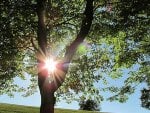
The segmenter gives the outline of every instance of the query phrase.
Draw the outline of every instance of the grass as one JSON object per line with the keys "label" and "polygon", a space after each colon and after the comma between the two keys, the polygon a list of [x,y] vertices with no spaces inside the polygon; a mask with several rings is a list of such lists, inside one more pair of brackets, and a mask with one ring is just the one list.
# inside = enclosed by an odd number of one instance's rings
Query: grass
{"label": "grass", "polygon": [[[0,103],[0,113],[39,113],[39,107],[24,106],[22,105],[6,104]],[[55,113],[101,113],[99,112],[89,111],[75,110],[61,109],[56,108],[55,111]]]}

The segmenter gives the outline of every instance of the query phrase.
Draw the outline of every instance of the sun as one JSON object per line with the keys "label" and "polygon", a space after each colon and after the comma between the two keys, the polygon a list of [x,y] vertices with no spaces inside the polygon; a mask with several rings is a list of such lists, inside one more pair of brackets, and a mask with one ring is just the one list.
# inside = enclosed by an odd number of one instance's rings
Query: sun
{"label": "sun", "polygon": [[45,68],[48,69],[49,72],[54,72],[56,69],[57,62],[55,61],[53,60],[55,59],[49,58],[45,60]]}

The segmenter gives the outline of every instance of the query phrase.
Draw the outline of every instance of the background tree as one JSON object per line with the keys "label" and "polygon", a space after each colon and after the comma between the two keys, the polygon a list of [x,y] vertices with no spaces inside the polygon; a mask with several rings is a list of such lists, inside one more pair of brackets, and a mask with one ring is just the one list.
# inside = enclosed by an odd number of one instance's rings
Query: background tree
{"label": "background tree", "polygon": [[[61,81],[55,90],[64,82],[62,86],[55,93],[58,99],[62,97],[69,102],[73,100],[78,100],[85,97],[90,98],[93,96],[93,100],[102,101],[104,96],[99,93],[103,91],[115,92],[108,99],[112,101],[116,100],[120,102],[125,102],[128,98],[129,95],[133,93],[139,85],[145,83],[145,86],[148,91],[141,94],[148,94],[150,82],[149,69],[150,71],[149,60],[149,43],[149,0],[112,0],[108,1],[102,0],[94,0],[93,4],[93,21],[91,26],[91,21],[86,22],[86,18],[92,20],[92,19],[87,16],[86,9],[87,6],[91,15],[92,13],[84,0],[74,1],[70,2],[66,0],[59,0],[55,1],[45,0],[28,0],[24,1],[20,0],[11,0],[7,1],[3,0],[0,4],[1,8],[0,25],[0,42],[0,94],[6,94],[11,95],[15,91],[26,91],[26,96],[33,94],[37,87],[37,72],[36,65],[38,64],[38,70],[40,70],[40,64],[43,64],[43,60],[49,55],[55,57],[55,60],[60,62],[57,68],[68,75],[64,78],[63,76]],[[26,75],[24,73],[31,75],[31,84],[25,89],[14,83],[14,78],[18,77],[24,80]],[[119,88],[109,84],[109,79],[122,80],[122,83]],[[142,106],[149,109],[148,104],[144,105],[147,101],[143,101],[141,96]],[[124,76],[123,69],[128,69],[129,73]],[[41,78],[38,82],[42,84],[45,78]],[[46,74],[46,70],[42,73],[38,73],[38,76]],[[99,87],[95,87],[96,82],[101,85]],[[133,70],[134,65],[138,67],[137,70]],[[149,100],[148,96],[145,96],[144,100]],[[82,37],[78,44],[78,37]],[[77,48],[77,55],[74,54]],[[41,92],[45,88],[40,88]],[[44,96],[45,99],[49,97]],[[53,102],[51,102],[53,109]],[[85,41],[85,36],[87,37]]]}
{"label": "background tree", "polygon": [[100,111],[100,105],[96,102],[93,100],[87,99],[89,100],[86,100],[80,101],[79,106],[80,106],[80,110],[84,110],[93,111]]}

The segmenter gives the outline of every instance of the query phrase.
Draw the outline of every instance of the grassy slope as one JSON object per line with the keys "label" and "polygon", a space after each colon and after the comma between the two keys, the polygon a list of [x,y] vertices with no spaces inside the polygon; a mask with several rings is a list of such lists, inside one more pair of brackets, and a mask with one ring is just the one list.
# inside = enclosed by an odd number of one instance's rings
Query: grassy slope
{"label": "grassy slope", "polygon": [[[0,103],[0,113],[39,113],[39,108],[37,107],[33,107],[18,105],[8,104],[4,104]],[[89,111],[75,110],[59,109],[55,109],[55,113],[100,113],[98,112],[92,112],[94,111],[91,112]]]}

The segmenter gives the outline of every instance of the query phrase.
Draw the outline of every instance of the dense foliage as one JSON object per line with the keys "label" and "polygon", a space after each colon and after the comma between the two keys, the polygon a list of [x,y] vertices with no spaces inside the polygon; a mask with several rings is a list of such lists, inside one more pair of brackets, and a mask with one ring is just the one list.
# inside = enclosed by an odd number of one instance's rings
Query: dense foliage
{"label": "dense foliage", "polygon": [[94,111],[100,111],[100,105],[96,102],[93,100],[87,99],[89,100],[84,101],[86,100],[82,101],[80,101],[79,105],[81,110]]}
{"label": "dense foliage", "polygon": [[[68,101],[77,100],[84,98],[91,98],[98,101],[98,102],[103,100],[103,95],[99,95],[103,90],[104,92],[109,91],[114,93],[108,98],[111,102],[115,100],[122,102],[125,102],[130,94],[134,93],[137,87],[144,84],[144,87],[146,87],[147,91],[143,90],[141,98],[142,106],[149,109],[149,96],[143,96],[149,94],[150,82],[150,31],[149,27],[150,19],[149,21],[150,15],[149,11],[150,9],[150,5],[149,0],[94,0],[94,18],[90,33],[83,44],[79,48],[76,55],[74,57],[64,84],[57,92],[57,97],[62,97]],[[0,94],[7,94],[11,95],[15,91],[26,90],[14,83],[15,78],[18,77],[25,80],[25,73],[31,75],[31,84],[27,87],[27,91],[26,95],[31,95],[35,91],[37,84],[36,79],[37,81],[36,62],[36,50],[33,46],[37,46],[37,38],[36,34],[37,30],[36,1],[34,0],[25,0],[27,1],[19,0],[2,0],[0,4],[0,52]],[[58,59],[62,58],[67,45],[71,43],[80,29],[81,21],[83,17],[83,13],[85,6],[85,0],[79,0],[78,1],[72,0],[72,2],[66,0],[48,0],[46,3],[46,25],[48,37],[49,51]],[[122,80],[120,86],[115,86],[108,81],[113,80]],[[128,70],[128,73],[124,74],[124,70]],[[95,84],[100,84],[97,88]],[[79,93],[79,96],[75,95]]]}

